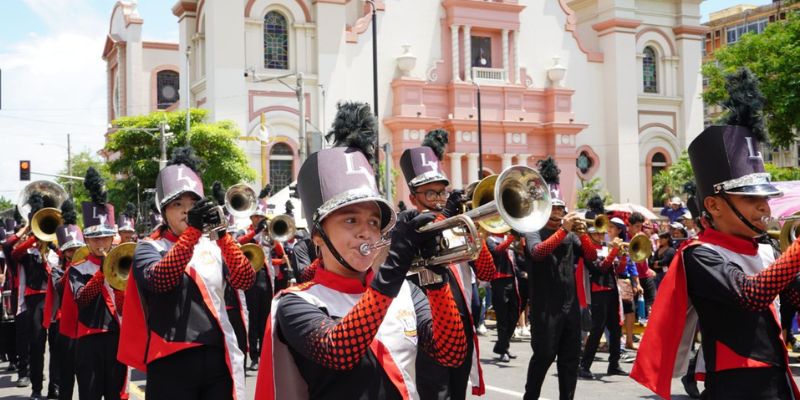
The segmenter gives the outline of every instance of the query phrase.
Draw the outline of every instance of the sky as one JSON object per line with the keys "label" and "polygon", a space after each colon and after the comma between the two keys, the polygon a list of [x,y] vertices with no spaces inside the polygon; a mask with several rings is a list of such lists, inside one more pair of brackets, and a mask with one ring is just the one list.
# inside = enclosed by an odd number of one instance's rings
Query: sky
{"label": "sky", "polygon": [[[19,181],[18,168],[20,160],[31,160],[32,172],[53,174],[65,169],[67,154],[67,134],[71,135],[73,155],[85,150],[95,154],[103,147],[106,127],[106,80],[105,65],[101,57],[114,0],[0,0],[0,69],[2,74],[0,118],[0,195],[16,202],[19,192],[27,183]],[[174,0],[139,0],[138,6],[139,13],[144,20],[143,40],[178,42],[178,20],[170,13]],[[704,22],[708,19],[708,13],[742,3],[735,0],[707,0],[700,4]],[[744,2],[755,5],[766,4],[771,0],[752,0]],[[35,175],[33,179],[52,179]]]}

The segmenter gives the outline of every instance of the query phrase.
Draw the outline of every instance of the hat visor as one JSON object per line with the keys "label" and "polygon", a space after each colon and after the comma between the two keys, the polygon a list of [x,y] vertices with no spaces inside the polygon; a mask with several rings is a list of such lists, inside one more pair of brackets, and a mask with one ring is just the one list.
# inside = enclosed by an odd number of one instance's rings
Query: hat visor
{"label": "hat visor", "polygon": [[739,187],[731,189],[726,189],[725,193],[736,195],[751,196],[780,197],[783,195],[782,190],[769,183],[764,183],[760,184]]}
{"label": "hat visor", "polygon": [[413,189],[430,183],[439,182],[443,182],[445,186],[449,186],[449,180],[442,174],[437,171],[430,171],[423,174],[417,176],[408,183],[409,187]]}
{"label": "hat visor", "polygon": [[114,236],[117,234],[116,230],[102,225],[97,225],[89,228],[85,228],[83,234],[85,238],[98,238]]}
{"label": "hat visor", "polygon": [[63,244],[60,248],[61,252],[66,251],[71,249],[78,248],[85,246],[83,242],[75,240],[71,241]]}
{"label": "hat visor", "polygon": [[323,219],[340,209],[352,205],[370,202],[374,202],[378,205],[381,215],[381,232],[385,233],[395,226],[396,220],[396,214],[391,204],[387,201],[374,193],[366,193],[362,191],[348,191],[339,196],[335,197],[324,204],[319,208],[315,214],[315,219],[316,223],[321,224]]}

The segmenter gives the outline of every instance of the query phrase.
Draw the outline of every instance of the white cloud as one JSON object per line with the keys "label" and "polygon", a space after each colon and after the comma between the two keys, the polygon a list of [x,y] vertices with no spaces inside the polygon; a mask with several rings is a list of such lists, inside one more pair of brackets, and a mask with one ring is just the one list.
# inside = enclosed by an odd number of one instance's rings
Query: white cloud
{"label": "white cloud", "polygon": [[[106,121],[106,78],[105,63],[101,58],[109,17],[101,16],[84,1],[66,0],[27,0],[26,4],[39,16],[48,29],[46,34],[31,35],[22,41],[8,44],[0,55],[0,67],[3,71],[3,103],[0,112],[0,151],[4,152],[0,160],[0,195],[16,200],[19,191],[26,184],[18,179],[18,160],[31,159],[33,172],[56,173],[64,167],[66,160],[66,134],[71,133],[73,153],[88,149],[95,153],[103,146]],[[46,179],[35,175],[32,179]]]}

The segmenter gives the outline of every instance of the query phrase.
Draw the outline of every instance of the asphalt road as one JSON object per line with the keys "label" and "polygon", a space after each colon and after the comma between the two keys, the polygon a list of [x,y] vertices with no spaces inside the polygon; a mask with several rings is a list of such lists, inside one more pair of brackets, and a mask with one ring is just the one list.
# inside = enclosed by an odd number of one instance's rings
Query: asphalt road
{"label": "asphalt road", "polygon": [[[496,338],[496,332],[490,328],[487,336],[480,337],[480,352],[487,391],[484,397],[469,397],[475,399],[510,400],[523,398],[528,362],[532,353],[529,338],[514,339],[510,351],[519,357],[506,363],[495,359],[491,350]],[[627,377],[621,376],[605,376],[608,353],[598,353],[599,360],[594,362],[592,369],[600,379],[593,381],[578,380],[575,399],[657,399],[659,398]],[[27,399],[30,395],[30,388],[15,388],[16,373],[6,372],[7,363],[0,363],[0,400],[11,399]],[[558,399],[558,382],[554,364],[548,374],[542,393],[542,399]],[[145,380],[143,375],[136,370],[132,374],[131,388],[132,399],[144,399]],[[673,380],[673,399],[688,399],[679,380]],[[254,395],[256,372],[247,371],[248,398],[252,399]],[[791,357],[795,380],[800,376],[800,365],[797,361],[797,353]],[[623,363],[622,368],[629,371],[631,367],[631,363]],[[73,399],[78,399],[77,388]],[[45,381],[45,391],[47,386]]]}

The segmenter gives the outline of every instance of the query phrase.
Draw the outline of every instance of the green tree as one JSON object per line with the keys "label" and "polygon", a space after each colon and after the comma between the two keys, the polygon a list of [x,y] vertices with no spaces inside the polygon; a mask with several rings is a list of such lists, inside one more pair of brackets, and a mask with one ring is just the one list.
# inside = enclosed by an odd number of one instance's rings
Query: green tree
{"label": "green tree", "polygon": [[684,188],[687,183],[694,181],[694,176],[692,168],[688,158],[688,154],[684,151],[676,163],[665,169],[660,171],[657,175],[653,177],[653,191],[654,195],[653,200],[654,205],[658,205],[662,204],[668,199],[673,196],[679,196],[685,193]]}
{"label": "green tree", "polygon": [[[97,156],[86,150],[72,156],[72,164],[71,175],[78,177],[84,176],[89,167],[93,167],[98,170],[106,181],[106,186],[110,189],[114,182],[106,164]],[[55,181],[64,187],[68,192],[72,188],[73,199],[79,211],[81,202],[90,200],[88,192],[85,188],[82,181],[58,177]],[[69,170],[66,164],[59,174],[64,175],[68,175]]]}
{"label": "green tree", "polygon": [[16,203],[8,199],[3,196],[0,196],[0,211],[10,209],[10,208],[15,207]]}
{"label": "green tree", "polygon": [[748,67],[760,81],[760,89],[765,98],[764,110],[764,118],[770,139],[775,145],[787,146],[796,140],[795,130],[800,127],[800,115],[797,111],[800,107],[800,52],[800,15],[793,12],[788,14],[786,20],[769,24],[762,34],[746,34],[736,43],[714,52],[715,60],[706,64],[702,68],[703,76],[708,80],[709,84],[703,94],[704,101],[708,104],[720,104],[729,97],[725,87],[725,76],[734,72],[740,67]]}
{"label": "green tree", "polygon": [[160,149],[158,128],[162,122],[168,125],[171,136],[168,140],[167,151],[168,160],[173,148],[190,144],[204,161],[201,172],[201,176],[207,193],[211,194],[211,185],[217,180],[227,187],[240,182],[252,182],[255,178],[255,171],[248,165],[246,155],[236,143],[239,132],[234,123],[229,121],[210,123],[204,122],[207,112],[201,109],[192,109],[190,113],[191,125],[191,132],[186,132],[185,125],[186,112],[156,112],[146,115],[119,118],[111,123],[119,130],[109,135],[105,151],[117,155],[108,164],[109,172],[125,178],[118,181],[115,190],[126,199],[136,199],[136,194],[154,186],[159,169]]}
{"label": "green tree", "polygon": [[765,163],[765,170],[771,174],[772,181],[789,181],[800,180],[800,168],[794,167],[778,167],[770,163]]}
{"label": "green tree", "polygon": [[600,195],[606,205],[613,203],[613,198],[609,192],[601,189],[602,185],[601,178],[598,176],[586,181],[582,181],[582,187],[578,189],[577,196],[577,208],[586,208],[588,200],[596,194]]}

